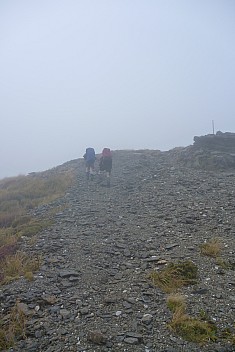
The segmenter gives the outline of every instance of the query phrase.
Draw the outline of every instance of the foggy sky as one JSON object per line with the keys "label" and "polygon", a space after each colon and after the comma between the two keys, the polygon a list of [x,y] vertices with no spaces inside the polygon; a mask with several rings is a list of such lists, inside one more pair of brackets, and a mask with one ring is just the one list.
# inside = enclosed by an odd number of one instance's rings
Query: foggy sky
{"label": "foggy sky", "polygon": [[42,171],[82,156],[86,147],[93,146],[98,154],[104,146],[113,149],[153,149],[168,150],[175,147],[193,144],[193,136],[212,133],[212,119],[216,130],[235,132],[235,0],[49,0],[0,0],[0,117],[1,137],[0,160],[0,178],[36,171]]}

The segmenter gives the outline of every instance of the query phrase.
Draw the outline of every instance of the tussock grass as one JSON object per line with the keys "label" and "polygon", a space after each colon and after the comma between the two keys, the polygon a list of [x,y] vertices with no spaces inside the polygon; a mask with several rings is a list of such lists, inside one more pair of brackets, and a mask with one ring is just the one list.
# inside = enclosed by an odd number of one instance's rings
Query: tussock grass
{"label": "tussock grass", "polygon": [[177,294],[172,294],[167,297],[167,306],[172,312],[176,312],[176,310],[181,309],[183,311],[185,310],[186,306],[186,302],[185,298],[182,294],[176,293]]}
{"label": "tussock grass", "polygon": [[216,261],[217,265],[218,265],[222,268],[226,270],[235,270],[235,261],[227,260],[225,260],[221,258],[217,258]]}
{"label": "tussock grass", "polygon": [[190,341],[203,344],[208,341],[216,341],[216,333],[217,329],[215,325],[210,322],[205,321],[201,321],[200,319],[193,318],[186,314],[185,313],[185,309],[179,306],[175,311],[173,315],[172,320],[169,325],[172,330],[178,334],[183,338],[188,341]]}
{"label": "tussock grass", "polygon": [[17,232],[17,236],[20,237],[18,236],[22,237],[23,236],[32,237],[45,228],[46,228],[52,225],[52,221],[48,220],[40,220],[42,221],[35,220],[31,220],[27,225],[23,224],[25,225],[18,226],[16,230]]}
{"label": "tussock grass", "polygon": [[29,281],[33,281],[34,280],[34,276],[32,271],[27,271],[24,273],[24,277]]}
{"label": "tussock grass", "polygon": [[20,226],[25,225],[29,223],[30,223],[31,219],[32,218],[28,215],[25,215],[21,216],[17,218],[12,222],[11,226],[14,228],[16,228]]}
{"label": "tussock grass", "polygon": [[205,319],[205,316],[198,318],[190,317],[186,312],[186,301],[184,296],[178,293],[176,294],[172,294],[167,297],[167,306],[173,313],[172,319],[168,326],[173,331],[178,335],[179,335],[184,339],[188,341],[192,341],[193,342],[202,344],[209,341],[216,341],[216,335],[217,329],[215,325],[209,321],[209,318]]}
{"label": "tussock grass", "polygon": [[17,236],[13,235],[12,232],[13,231],[5,232],[1,234],[1,230],[0,232],[0,247],[7,245],[12,245],[16,244],[18,239],[17,240]]}
{"label": "tussock grass", "polygon": [[216,258],[221,252],[222,248],[222,244],[221,241],[217,238],[216,238],[209,240],[210,241],[204,243],[201,245],[200,246],[201,254],[203,254],[203,255]]}
{"label": "tussock grass", "polygon": [[18,301],[15,306],[11,309],[10,313],[4,317],[0,319],[0,350],[4,350],[14,346],[15,343],[17,339],[27,338],[26,337],[26,320],[27,322],[26,316],[22,310],[21,310]]}
{"label": "tussock grass", "polygon": [[184,261],[176,263],[170,263],[162,270],[158,272],[154,271],[149,275],[155,285],[161,288],[165,293],[171,293],[183,286],[194,284],[197,282],[197,266],[191,261]]}
{"label": "tussock grass", "polygon": [[5,258],[4,259],[1,263],[0,278],[0,283],[5,284],[10,282],[15,279],[26,275],[26,278],[29,278],[29,273],[31,273],[35,272],[40,269],[39,268],[41,263],[41,258],[39,257],[34,256],[30,256],[25,253],[19,251],[14,254],[15,255],[10,255]]}
{"label": "tussock grass", "polygon": [[65,191],[74,183],[75,179],[73,173],[70,171],[43,177],[42,175],[36,176],[20,176],[13,178],[1,180],[0,185],[0,227],[5,228],[11,226],[15,227],[19,224],[26,223],[30,221],[26,214],[27,210],[32,209],[37,206],[43,204],[47,204],[51,202],[64,194]]}

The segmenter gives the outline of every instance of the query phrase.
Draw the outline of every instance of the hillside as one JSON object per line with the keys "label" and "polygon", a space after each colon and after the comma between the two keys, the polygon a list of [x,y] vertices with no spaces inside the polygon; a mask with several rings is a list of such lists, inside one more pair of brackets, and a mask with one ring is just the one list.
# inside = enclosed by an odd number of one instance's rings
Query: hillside
{"label": "hillside", "polygon": [[[0,287],[1,307],[3,316],[19,301],[19,309],[26,315],[26,339],[20,339],[10,351],[50,352],[79,351],[188,352],[224,352],[235,351],[234,340],[235,285],[234,270],[235,265],[234,226],[234,199],[235,169],[230,166],[205,170],[189,162],[195,158],[188,148],[179,148],[169,152],[151,151],[115,151],[113,157],[113,171],[110,188],[105,187],[96,179],[87,183],[85,177],[83,159],[73,160],[41,175],[71,170],[76,174],[76,182],[63,197],[32,210],[33,215],[37,220],[49,213],[54,224],[38,233],[34,246],[26,236],[21,241],[21,249],[34,255],[42,254],[42,265],[31,282],[23,278]],[[171,263],[180,262],[193,262],[199,271],[195,284],[183,286],[179,290],[186,300],[186,312],[189,316],[211,324],[214,338],[209,333],[203,344],[189,341],[171,324],[173,313],[167,304],[169,294],[153,282],[153,273],[159,273]],[[201,254],[201,246],[206,243],[218,243],[219,251],[215,257]],[[52,209],[60,209],[53,214]]]}

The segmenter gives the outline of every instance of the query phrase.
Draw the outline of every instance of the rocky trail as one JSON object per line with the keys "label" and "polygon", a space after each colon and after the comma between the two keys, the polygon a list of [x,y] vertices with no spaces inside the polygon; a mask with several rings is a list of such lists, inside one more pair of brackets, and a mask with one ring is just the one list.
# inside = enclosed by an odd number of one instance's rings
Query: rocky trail
{"label": "rocky trail", "polygon": [[[220,238],[223,244],[221,259],[234,261],[235,211],[234,193],[235,171],[205,171],[187,168],[169,162],[167,153],[152,151],[116,151],[113,160],[113,172],[110,189],[101,185],[97,179],[89,183],[85,180],[83,160],[77,160],[64,164],[63,168],[70,167],[76,169],[77,179],[76,185],[62,198],[49,205],[37,208],[34,215],[39,217],[49,213],[50,209],[59,205],[62,209],[53,216],[54,222],[52,227],[39,233],[33,252],[43,256],[43,264],[34,281],[28,282],[24,278],[1,287],[0,296],[2,310],[6,310],[18,300],[27,316],[27,339],[19,341],[10,351],[50,352],[81,351],[186,352],[212,351],[223,352],[235,351],[235,347],[225,340],[209,342],[202,346],[185,340],[169,329],[168,325],[172,317],[172,312],[167,308],[166,301],[167,294],[152,284],[149,275],[153,270],[161,270],[166,263],[189,259],[198,266],[199,280],[196,285],[185,287],[180,291],[186,296],[188,313],[193,316],[198,316],[201,311],[205,312],[221,331],[225,329],[234,329],[235,303],[235,283],[234,270],[220,268],[215,259],[200,255],[200,245],[205,241],[216,237]],[[26,238],[21,245],[24,250],[31,248]]]}

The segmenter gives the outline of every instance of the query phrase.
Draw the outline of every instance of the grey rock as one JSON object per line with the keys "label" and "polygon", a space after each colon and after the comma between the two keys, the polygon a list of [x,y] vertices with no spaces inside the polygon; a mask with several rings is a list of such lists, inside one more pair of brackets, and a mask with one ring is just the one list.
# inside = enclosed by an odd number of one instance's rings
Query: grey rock
{"label": "grey rock", "polygon": [[167,250],[174,249],[172,248],[176,247],[180,245],[177,243],[171,243],[173,244],[169,244],[165,246],[165,249]]}
{"label": "grey rock", "polygon": [[79,276],[79,273],[77,271],[71,270],[63,270],[65,271],[60,271],[59,273],[60,277],[64,278],[75,277]]}
{"label": "grey rock", "polygon": [[80,309],[80,313],[83,315],[87,315],[89,312],[89,308],[87,307],[82,308]]}
{"label": "grey rock", "polygon": [[126,337],[128,338],[124,338],[124,342],[131,345],[135,345],[139,343],[139,340],[136,338],[130,337]]}
{"label": "grey rock", "polygon": [[69,310],[65,309],[60,309],[59,314],[60,312],[60,315],[64,318],[62,319],[66,319],[69,318],[71,313],[70,312]]}
{"label": "grey rock", "polygon": [[150,314],[144,314],[142,318],[142,322],[145,324],[150,324],[152,322],[153,318],[154,317]]}
{"label": "grey rock", "polygon": [[97,331],[88,331],[88,337],[87,335],[88,340],[89,340],[95,344],[105,344],[107,340],[107,338],[101,331],[95,330]]}

